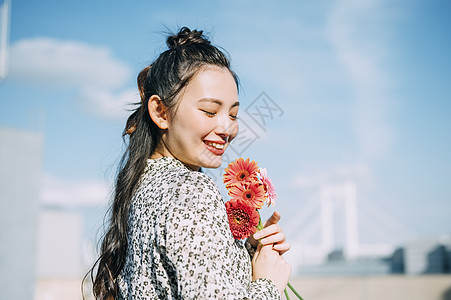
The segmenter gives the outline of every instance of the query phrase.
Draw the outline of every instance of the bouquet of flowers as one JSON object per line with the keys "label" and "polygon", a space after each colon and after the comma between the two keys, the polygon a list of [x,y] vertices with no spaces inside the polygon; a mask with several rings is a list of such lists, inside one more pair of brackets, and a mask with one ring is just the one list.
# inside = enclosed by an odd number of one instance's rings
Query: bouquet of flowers
{"label": "bouquet of flowers", "polygon": [[[265,168],[259,168],[256,162],[248,159],[239,158],[228,165],[223,176],[223,180],[232,199],[225,203],[230,227],[232,234],[235,239],[246,239],[258,230],[264,229],[259,212],[264,203],[274,206],[277,199],[274,185],[268,176]],[[293,287],[288,282],[288,286],[299,299],[303,299]],[[287,291],[285,289],[285,297],[289,299]]]}
{"label": "bouquet of flowers", "polygon": [[255,233],[257,229],[261,229],[262,225],[259,212],[258,211],[262,206],[265,203],[274,205],[277,198],[274,186],[267,175],[266,170],[258,167],[256,162],[248,159],[239,158],[233,162],[225,169],[224,182],[232,199],[225,203],[228,215],[229,223],[232,233],[235,239],[244,239]]}

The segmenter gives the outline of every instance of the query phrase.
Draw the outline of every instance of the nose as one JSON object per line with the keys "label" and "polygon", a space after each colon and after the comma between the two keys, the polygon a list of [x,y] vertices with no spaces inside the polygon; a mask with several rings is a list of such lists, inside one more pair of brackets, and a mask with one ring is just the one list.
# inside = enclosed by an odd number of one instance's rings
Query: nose
{"label": "nose", "polygon": [[234,131],[236,131],[236,125],[237,127],[236,121],[234,121],[227,115],[220,115],[222,116],[218,116],[217,120],[216,133],[221,136],[224,137],[228,137],[233,134]]}

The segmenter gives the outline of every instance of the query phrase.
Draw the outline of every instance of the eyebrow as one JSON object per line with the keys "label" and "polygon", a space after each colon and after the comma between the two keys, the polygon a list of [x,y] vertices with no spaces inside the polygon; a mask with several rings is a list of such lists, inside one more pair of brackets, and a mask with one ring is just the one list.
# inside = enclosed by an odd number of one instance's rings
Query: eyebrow
{"label": "eyebrow", "polygon": [[[223,102],[217,99],[213,98],[203,98],[197,101],[200,102],[211,102],[217,104],[221,106],[223,103]],[[238,101],[236,102],[232,105],[232,107],[239,106],[239,102]]]}

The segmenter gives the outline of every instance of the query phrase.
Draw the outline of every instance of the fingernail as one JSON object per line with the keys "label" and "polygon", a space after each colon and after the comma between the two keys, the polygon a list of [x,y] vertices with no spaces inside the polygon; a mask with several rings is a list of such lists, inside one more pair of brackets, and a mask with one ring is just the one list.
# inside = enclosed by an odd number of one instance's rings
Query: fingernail
{"label": "fingernail", "polygon": [[254,239],[258,240],[259,239],[261,238],[261,234],[259,233],[255,233],[254,235]]}

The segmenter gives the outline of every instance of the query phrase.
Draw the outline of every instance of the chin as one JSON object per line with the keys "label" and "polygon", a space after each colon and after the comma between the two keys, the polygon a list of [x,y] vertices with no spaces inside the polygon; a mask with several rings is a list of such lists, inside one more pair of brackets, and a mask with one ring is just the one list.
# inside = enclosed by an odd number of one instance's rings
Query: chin
{"label": "chin", "polygon": [[217,168],[221,166],[222,162],[222,157],[218,158],[216,158],[205,162],[202,167],[205,168]]}

